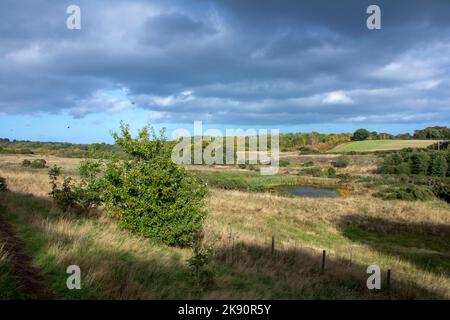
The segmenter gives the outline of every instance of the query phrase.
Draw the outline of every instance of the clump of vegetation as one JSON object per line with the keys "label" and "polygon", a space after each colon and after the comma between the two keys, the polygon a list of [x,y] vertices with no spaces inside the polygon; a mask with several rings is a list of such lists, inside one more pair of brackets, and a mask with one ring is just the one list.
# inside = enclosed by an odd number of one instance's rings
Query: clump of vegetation
{"label": "clump of vegetation", "polygon": [[323,174],[322,169],[319,167],[309,167],[302,169],[300,172],[300,174],[306,175],[310,175],[314,177],[321,177]]}
{"label": "clump of vegetation", "polygon": [[101,193],[102,181],[99,177],[101,164],[97,162],[85,161],[80,165],[79,172],[81,178],[79,184],[74,184],[72,177],[65,177],[60,188],[58,185],[58,178],[61,173],[61,167],[53,166],[49,171],[49,176],[52,190],[50,194],[57,204],[65,212],[70,209],[73,209],[86,215],[90,212],[92,208],[101,204]]}
{"label": "clump of vegetation", "polygon": [[429,166],[430,158],[429,154],[425,152],[415,152],[417,153],[413,153],[410,159],[410,164],[411,174],[423,175],[427,175]]}
{"label": "clump of vegetation", "polygon": [[203,241],[203,233],[199,233],[194,238],[192,246],[193,254],[187,261],[188,265],[190,269],[196,285],[199,289],[208,288],[213,282],[213,273],[209,267],[211,261],[212,255],[212,246],[205,245]]}
{"label": "clump of vegetation", "polygon": [[2,177],[0,177],[0,193],[1,191],[5,191],[7,190],[7,186],[6,179]]}
{"label": "clump of vegetation", "polygon": [[60,208],[65,212],[70,208],[74,207],[76,203],[76,196],[73,185],[71,177],[65,177],[61,187],[58,186],[58,178],[61,173],[61,168],[54,165],[49,171],[49,177],[52,190],[51,189],[50,195],[55,201]]}
{"label": "clump of vegetation", "polygon": [[445,154],[440,152],[435,152],[431,154],[430,161],[428,169],[428,175],[432,176],[445,177],[447,173],[448,167],[447,159]]}
{"label": "clump of vegetation", "polygon": [[315,165],[314,162],[315,161],[309,161],[302,163],[302,166],[305,167],[311,167]]}
{"label": "clump of vegetation", "polygon": [[132,138],[127,125],[121,125],[121,135],[114,133],[113,136],[116,142],[128,156],[128,160],[120,161],[111,160],[107,165],[104,177],[104,192],[103,199],[107,209],[113,216],[117,217],[120,225],[143,236],[158,240],[168,245],[185,246],[191,245],[196,234],[202,230],[203,221],[206,217],[203,199],[207,191],[206,185],[200,181],[182,167],[175,164],[171,159],[172,146],[166,141],[163,130],[158,137],[153,129],[147,127],[139,131],[138,138]]}
{"label": "clump of vegetation", "polygon": [[433,192],[436,196],[437,197],[449,203],[450,203],[450,182],[448,182],[440,180],[441,181],[436,181],[432,187],[433,191]]}
{"label": "clump of vegetation", "polygon": [[224,177],[220,179],[212,179],[208,180],[208,186],[221,189],[228,190],[248,190],[250,186],[249,185],[245,180],[235,177]]}
{"label": "clump of vegetation", "polygon": [[333,162],[333,166],[339,168],[347,168],[350,163],[350,158],[349,158],[346,156],[340,156],[337,160]]}
{"label": "clump of vegetation", "polygon": [[336,176],[336,169],[333,167],[329,167],[327,170],[327,174],[329,178],[335,178]]}
{"label": "clump of vegetation", "polygon": [[379,165],[378,172],[384,174],[403,174],[407,175],[409,174],[425,176],[430,176],[441,177],[450,176],[450,151],[437,151],[431,150],[423,151],[405,150],[403,151],[388,155],[384,158],[383,162]]}
{"label": "clump of vegetation", "polygon": [[398,200],[415,201],[419,200],[420,201],[427,201],[435,199],[435,196],[433,192],[429,187],[425,186],[418,186],[412,184],[403,186],[389,189],[387,188],[378,192],[373,195],[379,197],[385,200]]}
{"label": "clump of vegetation", "polygon": [[251,164],[247,163],[245,164],[240,164],[237,166],[241,169],[246,169],[252,171],[257,171],[258,169],[258,168],[255,164]]}
{"label": "clump of vegetation", "polygon": [[279,160],[279,167],[286,167],[290,165],[290,162],[286,160]]}
{"label": "clump of vegetation", "polygon": [[368,130],[364,129],[361,128],[361,129],[356,130],[353,135],[352,138],[353,141],[362,141],[368,139],[370,135],[370,132]]}
{"label": "clump of vegetation", "polygon": [[36,159],[32,161],[26,159],[21,162],[22,167],[29,167],[38,169],[45,168],[47,163],[46,160],[42,159]]}

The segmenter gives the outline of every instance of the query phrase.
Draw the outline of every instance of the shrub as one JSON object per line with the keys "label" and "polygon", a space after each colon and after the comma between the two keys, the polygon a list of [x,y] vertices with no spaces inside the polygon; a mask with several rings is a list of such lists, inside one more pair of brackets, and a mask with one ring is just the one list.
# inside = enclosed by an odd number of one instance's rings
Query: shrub
{"label": "shrub", "polygon": [[436,183],[435,183],[433,187],[433,193],[439,198],[445,201],[450,203],[450,182],[447,182],[441,181]]}
{"label": "shrub", "polygon": [[286,167],[290,165],[290,162],[286,160],[279,160],[279,167]]}
{"label": "shrub", "polygon": [[338,168],[343,168],[347,167],[350,163],[350,159],[348,157],[344,156],[340,156],[334,163],[333,161],[333,165]]}
{"label": "shrub", "polygon": [[1,191],[5,191],[7,190],[7,186],[6,179],[2,177],[0,177],[0,193]]}
{"label": "shrub", "polygon": [[447,162],[447,174],[446,174],[449,178],[450,176],[450,151],[447,151],[447,156],[446,154]]}
{"label": "shrub", "polygon": [[342,174],[337,174],[336,177],[337,178],[343,181],[343,182],[347,182],[351,180],[352,178],[352,176],[350,174],[346,173],[340,173]]}
{"label": "shrub", "polygon": [[22,162],[22,167],[30,167],[31,165],[31,161],[27,159],[24,159]]}
{"label": "shrub", "polygon": [[394,173],[396,174],[405,175],[409,175],[411,172],[409,163],[408,163],[405,162],[400,164],[395,167],[394,168]]}
{"label": "shrub", "polygon": [[87,215],[94,206],[101,204],[100,192],[102,185],[102,181],[97,177],[100,172],[100,164],[88,161],[84,161],[80,166],[79,170],[81,181],[75,185],[71,177],[64,177],[62,185],[60,189],[57,182],[61,172],[61,167],[53,166],[49,171],[49,176],[52,190],[50,194],[60,208],[65,212],[71,208],[81,212]]}
{"label": "shrub", "polygon": [[301,166],[306,167],[310,167],[314,166],[314,161],[308,161],[301,164],[303,165]]}
{"label": "shrub", "polygon": [[120,225],[138,234],[158,240],[169,245],[187,246],[191,244],[196,234],[202,230],[203,222],[206,216],[203,199],[207,191],[206,185],[202,183],[182,167],[177,165],[171,160],[172,146],[166,141],[163,130],[158,137],[153,129],[146,127],[139,131],[138,138],[132,138],[128,126],[121,124],[121,135],[114,133],[113,136],[117,145],[121,147],[128,156],[128,160],[120,161],[111,160],[107,165],[104,178],[104,202],[106,207],[113,216],[117,217]]}
{"label": "shrub", "polygon": [[435,152],[431,154],[431,157],[428,172],[429,175],[436,176],[445,177],[447,173],[448,166],[446,157],[443,153],[439,152]]}
{"label": "shrub", "polygon": [[310,175],[314,177],[318,177],[322,176],[322,169],[319,167],[307,167],[309,168],[302,169],[301,172],[303,174]]}
{"label": "shrub", "polygon": [[30,165],[31,168],[36,168],[40,169],[41,168],[45,168],[46,166],[46,161],[43,159],[36,159],[32,161]]}
{"label": "shrub", "polygon": [[60,208],[65,212],[70,208],[75,206],[76,202],[76,195],[73,189],[72,178],[68,177],[64,178],[61,189],[60,187],[59,189],[57,181],[61,173],[61,168],[54,165],[49,171],[49,177],[51,185],[52,191],[51,189],[50,195],[55,201]]}
{"label": "shrub", "polygon": [[88,214],[92,208],[101,204],[101,199],[102,181],[99,176],[101,173],[101,162],[83,161],[80,165],[79,170],[79,174],[81,178],[80,183],[75,187],[76,201],[78,206],[82,209],[85,214]]}
{"label": "shrub", "polygon": [[336,176],[336,169],[334,167],[330,167],[327,169],[327,173],[328,177],[333,178],[337,177]]}
{"label": "shrub", "polygon": [[411,172],[412,174],[425,175],[427,175],[429,165],[430,157],[428,153],[422,152],[415,152],[411,157],[411,166],[410,164]]}
{"label": "shrub", "polygon": [[385,200],[397,200],[414,201],[418,200],[422,201],[426,201],[431,200],[435,198],[433,191],[429,187],[425,186],[417,186],[412,184],[389,190],[385,190],[375,193],[374,196],[379,197]]}
{"label": "shrub", "polygon": [[203,242],[203,234],[199,234],[193,241],[192,247],[193,251],[193,255],[187,260],[189,266],[192,274],[195,280],[195,284],[201,289],[207,287],[211,285],[213,281],[213,272],[207,268],[211,260],[212,254],[212,246],[206,246]]}
{"label": "shrub", "polygon": [[50,195],[55,201],[58,206],[65,212],[70,208],[74,207],[76,203],[76,197],[75,193],[73,189],[74,188],[72,184],[72,178],[68,177],[64,178],[61,188],[58,188],[58,178],[61,174],[61,168],[54,165],[49,171],[48,173],[52,190],[50,193]]}
{"label": "shrub", "polygon": [[240,178],[227,177],[223,177],[219,179],[212,179],[208,180],[208,185],[212,187],[221,189],[230,190],[248,190],[249,188],[249,184],[244,180]]}

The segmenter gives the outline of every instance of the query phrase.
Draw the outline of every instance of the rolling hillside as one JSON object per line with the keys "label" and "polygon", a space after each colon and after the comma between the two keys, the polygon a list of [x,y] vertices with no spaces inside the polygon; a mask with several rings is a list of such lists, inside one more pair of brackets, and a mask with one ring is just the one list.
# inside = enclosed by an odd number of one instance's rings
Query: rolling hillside
{"label": "rolling hillside", "polygon": [[357,141],[341,144],[337,146],[329,151],[331,153],[362,152],[370,152],[392,150],[400,150],[406,148],[425,148],[437,142],[436,140],[367,140],[363,141]]}

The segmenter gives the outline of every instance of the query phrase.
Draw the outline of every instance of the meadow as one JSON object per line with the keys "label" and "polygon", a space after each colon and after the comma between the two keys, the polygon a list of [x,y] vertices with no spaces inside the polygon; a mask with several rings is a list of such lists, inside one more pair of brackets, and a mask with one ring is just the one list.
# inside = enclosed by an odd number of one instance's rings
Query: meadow
{"label": "meadow", "polygon": [[[64,213],[49,199],[48,169],[21,168],[21,160],[35,158],[39,156],[0,155],[0,175],[6,178],[10,191],[0,194],[0,214],[13,226],[17,236],[24,244],[24,250],[32,259],[33,266],[40,270],[43,284],[58,298],[69,299],[350,299],[450,299],[450,205],[439,200],[421,202],[385,201],[371,196],[372,190],[353,182],[349,184],[336,179],[297,175],[306,159],[325,169],[335,158],[319,155],[305,157],[283,154],[282,158],[290,158],[290,164],[275,177],[262,177],[256,172],[235,167],[195,166],[190,169],[208,182],[210,189],[206,201],[209,214],[205,224],[206,241],[213,249],[208,269],[212,275],[210,283],[198,285],[186,262],[192,255],[192,250],[166,246],[150,239],[144,239],[118,227],[117,223],[100,208],[88,217],[81,217],[72,212]],[[306,184],[319,186],[344,185],[352,191],[344,197],[319,199],[288,196],[270,191],[272,185]],[[2,297],[26,297],[21,291],[21,285],[11,268],[13,261],[4,250],[0,255]],[[338,173],[363,174],[375,166],[376,157],[354,155],[350,167],[338,169]],[[366,268],[373,263],[379,265],[383,272],[383,289],[375,292],[368,290]],[[68,290],[66,286],[66,267],[75,264],[82,269],[82,290]],[[76,169],[81,160],[45,156],[47,163],[62,166],[64,175],[76,175]],[[392,282],[389,292],[385,286],[387,268],[392,270]],[[321,272],[322,250],[327,250],[325,272]],[[270,246],[274,237],[274,253]],[[356,169],[359,163],[365,169]]]}
{"label": "meadow", "polygon": [[356,141],[344,143],[337,146],[329,151],[331,153],[337,153],[360,152],[368,152],[385,151],[400,150],[406,148],[425,148],[437,142],[433,140],[366,140],[364,141]]}

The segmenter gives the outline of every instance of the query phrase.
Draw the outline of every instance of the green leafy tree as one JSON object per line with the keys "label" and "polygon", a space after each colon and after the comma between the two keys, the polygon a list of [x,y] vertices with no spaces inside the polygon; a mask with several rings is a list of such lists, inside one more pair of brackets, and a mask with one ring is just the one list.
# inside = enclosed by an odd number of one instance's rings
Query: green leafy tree
{"label": "green leafy tree", "polygon": [[118,218],[119,224],[137,233],[160,241],[169,245],[186,246],[191,245],[195,237],[202,229],[203,222],[206,216],[203,199],[207,191],[206,185],[198,180],[182,167],[177,165],[171,160],[172,144],[166,141],[163,130],[158,137],[152,128],[146,127],[138,132],[138,138],[132,138],[127,125],[121,124],[121,135],[112,133],[117,145],[121,147],[129,158],[123,161],[112,160],[107,165],[104,178],[104,203],[111,214]]}
{"label": "green leafy tree", "polygon": [[370,135],[370,132],[368,130],[364,129],[361,128],[361,129],[356,130],[353,135],[352,140],[357,141],[362,141],[368,139]]}

